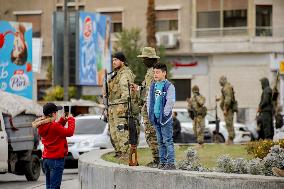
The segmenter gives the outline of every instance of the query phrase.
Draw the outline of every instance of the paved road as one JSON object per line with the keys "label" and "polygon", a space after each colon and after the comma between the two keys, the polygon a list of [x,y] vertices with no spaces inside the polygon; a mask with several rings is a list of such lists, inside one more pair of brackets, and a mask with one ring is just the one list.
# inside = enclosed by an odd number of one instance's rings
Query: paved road
{"label": "paved road", "polygon": [[[3,189],[32,189],[45,188],[45,177],[43,173],[41,173],[41,175],[38,180],[39,181],[29,182],[27,181],[25,177],[26,176],[19,176],[11,174],[0,174],[0,188]],[[76,180],[78,176],[78,169],[65,169],[64,172],[63,177],[63,181]]]}

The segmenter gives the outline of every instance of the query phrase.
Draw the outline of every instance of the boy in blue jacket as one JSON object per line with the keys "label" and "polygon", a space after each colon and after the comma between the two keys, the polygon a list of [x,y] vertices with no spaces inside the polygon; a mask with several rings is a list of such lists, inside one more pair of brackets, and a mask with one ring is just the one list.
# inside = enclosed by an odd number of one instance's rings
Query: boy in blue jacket
{"label": "boy in blue jacket", "polygon": [[166,79],[167,71],[167,65],[160,63],[154,65],[154,82],[151,84],[147,99],[147,105],[149,118],[156,130],[157,137],[159,148],[159,153],[160,163],[158,167],[160,169],[168,170],[172,170],[176,169],[175,164],[175,155],[173,139],[173,124],[172,111],[175,101],[175,88],[173,84]]}

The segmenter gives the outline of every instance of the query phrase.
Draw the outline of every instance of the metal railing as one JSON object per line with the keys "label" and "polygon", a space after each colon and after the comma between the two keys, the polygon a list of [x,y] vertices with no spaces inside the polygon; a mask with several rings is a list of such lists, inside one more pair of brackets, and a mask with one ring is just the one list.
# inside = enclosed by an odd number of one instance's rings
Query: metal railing
{"label": "metal railing", "polygon": [[234,36],[247,36],[248,34],[248,28],[246,27],[228,27],[224,28],[200,28],[196,29],[194,33],[196,38],[204,38],[217,37]]}
{"label": "metal railing", "polygon": [[[250,28],[246,27],[225,27],[223,28],[198,28],[194,30],[193,29],[194,37],[197,38],[203,38],[222,37],[241,37],[250,36],[249,32]],[[252,37],[284,37],[284,26],[282,27],[256,27],[252,30],[254,34]]]}

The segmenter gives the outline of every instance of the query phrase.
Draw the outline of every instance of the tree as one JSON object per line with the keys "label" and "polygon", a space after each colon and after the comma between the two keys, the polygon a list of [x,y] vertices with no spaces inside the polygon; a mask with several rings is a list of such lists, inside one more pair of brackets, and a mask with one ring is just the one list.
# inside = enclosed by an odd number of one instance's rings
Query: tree
{"label": "tree", "polygon": [[[43,97],[45,101],[62,101],[64,97],[64,91],[63,87],[59,86],[54,86],[52,87],[46,91],[46,95]],[[69,98],[75,98],[75,97],[77,93],[77,88],[72,86],[70,87],[69,85],[68,90],[69,94]]]}
{"label": "tree", "polygon": [[155,0],[148,0],[147,17],[147,42],[148,46],[150,46],[156,49],[156,36],[155,38],[156,29],[155,25],[156,21],[155,2]]}
{"label": "tree", "polygon": [[126,29],[116,35],[116,36],[118,40],[114,46],[114,52],[122,51],[125,55],[127,59],[127,62],[130,68],[134,73],[136,75],[135,82],[140,84],[144,79],[145,73],[146,73],[146,69],[142,62],[140,58],[136,57],[141,53],[142,45],[140,41],[141,40],[140,33],[140,29],[136,28],[133,28],[129,30]]}

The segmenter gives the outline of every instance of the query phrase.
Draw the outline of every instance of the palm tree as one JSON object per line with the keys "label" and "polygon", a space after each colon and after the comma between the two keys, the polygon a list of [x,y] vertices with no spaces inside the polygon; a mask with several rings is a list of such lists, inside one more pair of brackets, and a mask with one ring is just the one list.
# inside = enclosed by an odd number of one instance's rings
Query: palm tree
{"label": "palm tree", "polygon": [[155,0],[148,0],[147,17],[147,45],[152,47],[155,48],[156,48],[156,40],[155,36],[156,30],[155,24],[156,20],[155,5]]}

